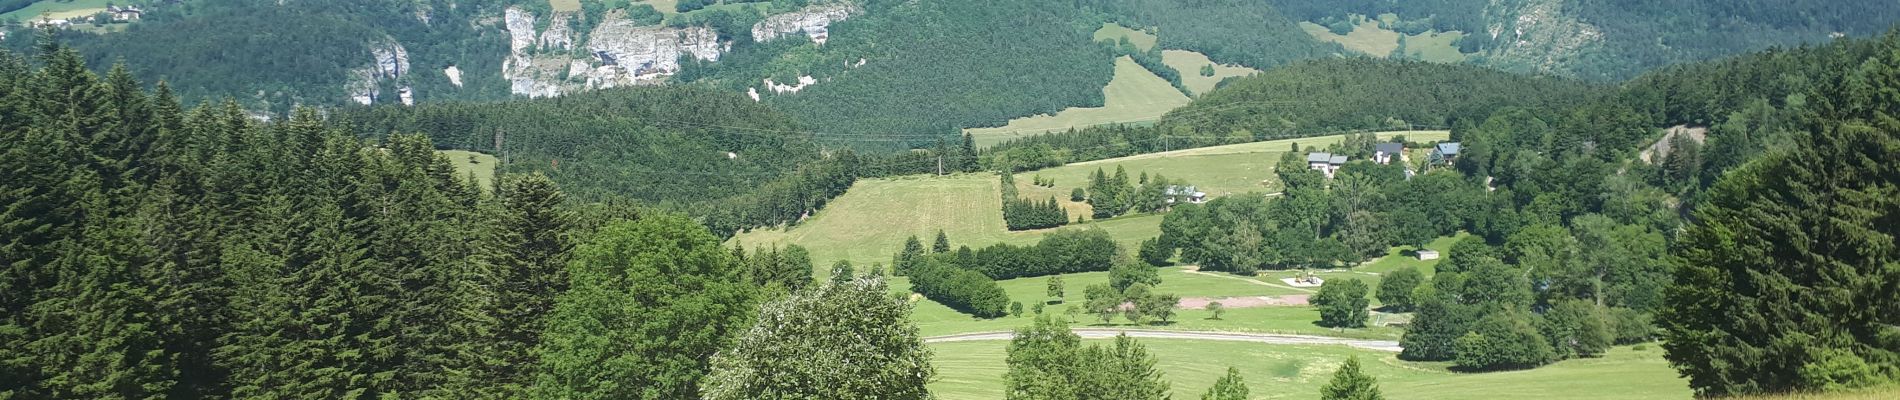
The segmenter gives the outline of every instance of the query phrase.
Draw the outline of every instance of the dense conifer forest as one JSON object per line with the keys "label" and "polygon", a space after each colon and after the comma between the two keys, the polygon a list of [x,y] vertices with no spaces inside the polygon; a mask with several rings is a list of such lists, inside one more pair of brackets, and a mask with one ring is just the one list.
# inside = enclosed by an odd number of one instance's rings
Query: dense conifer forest
{"label": "dense conifer forest", "polygon": [[[1275,10],[1240,12],[1253,2],[1216,0],[1163,10],[1146,0],[1094,1],[1043,7],[1013,2],[870,2],[874,14],[839,25],[823,53],[796,41],[739,50],[730,64],[692,66],[688,85],[613,89],[546,99],[389,106],[301,108],[324,101],[299,87],[330,84],[333,57],[362,57],[364,35],[461,37],[410,51],[435,59],[498,37],[315,12],[316,2],[259,10],[223,0],[202,0],[156,12],[151,25],[120,36],[53,35],[25,52],[0,51],[0,398],[748,398],[927,398],[934,370],[905,295],[893,295],[879,264],[860,275],[803,247],[725,245],[737,230],[800,224],[864,177],[1001,172],[1005,228],[1042,229],[1070,223],[1058,199],[1020,199],[1011,172],[1183,148],[1400,128],[1447,128],[1461,153],[1403,166],[1365,161],[1378,136],[1355,133],[1330,146],[1293,147],[1273,170],[1281,193],[1224,195],[1205,204],[1165,203],[1158,193],[1176,181],[1138,171],[1099,169],[1069,200],[1089,203],[1093,219],[1160,211],[1159,233],[1132,250],[1099,228],[1046,231],[1035,245],[953,246],[942,232],[930,246],[913,236],[891,259],[892,282],[981,323],[1025,312],[999,280],[1048,277],[1052,299],[1063,302],[1061,275],[1106,271],[1108,283],[1087,286],[1085,309],[1101,321],[1168,322],[1182,298],[1159,292],[1158,265],[1183,262],[1199,273],[1250,276],[1263,271],[1350,268],[1393,251],[1463,234],[1431,272],[1394,271],[1376,285],[1335,278],[1312,295],[1324,329],[1366,328],[1374,291],[1386,312],[1413,312],[1396,357],[1473,373],[1537,368],[1656,342],[1696,395],[1721,396],[1882,387],[1900,376],[1900,74],[1900,33],[1659,68],[1617,85],[1450,65],[1354,58],[1300,60],[1335,50],[1276,32],[1244,46],[1214,42],[1227,24],[1283,22]],[[1039,135],[980,150],[955,128],[1094,101],[1114,49],[1087,42],[1088,31],[1112,14],[1178,34],[1160,39],[1222,58],[1281,66],[1225,85],[1151,125],[1118,125]],[[1171,395],[1154,354],[1128,336],[1085,346],[1064,320],[1042,314],[1013,331],[1001,379],[1009,399],[1161,399]],[[1826,26],[1879,29],[1808,3],[1718,6],[1682,0],[1699,13],[1733,13],[1742,33],[1690,32],[1671,37],[1702,51],[1616,50],[1648,67],[1740,51],[1738,41]],[[772,54],[905,60],[851,69],[799,96],[755,102],[726,87],[751,74],[777,74]],[[331,37],[309,40],[208,33],[203,42],[241,45],[166,52],[205,17],[310,13],[294,22],[233,21]],[[1378,398],[1378,386],[1353,358],[1322,391],[1328,398]],[[1617,3],[1582,2],[1585,19],[1624,18],[1608,41],[1655,27],[1648,9],[1606,11]],[[504,160],[492,186],[460,173],[444,148],[490,152]],[[450,24],[504,3],[340,3],[393,14],[430,4]],[[1350,2],[1366,11],[1469,10],[1465,2]],[[273,72],[220,56],[264,51],[297,53],[255,63],[311,62]],[[1354,156],[1332,175],[1306,167],[1309,150]],[[1208,398],[1245,397],[1244,383],[1231,371]],[[198,66],[252,80],[179,73]],[[1017,53],[980,51],[987,42],[1012,42]],[[831,281],[816,281],[813,265],[835,265]],[[1288,7],[1295,19],[1330,14]],[[1183,27],[1199,17],[1230,21]],[[1445,28],[1475,23],[1447,16]]]}

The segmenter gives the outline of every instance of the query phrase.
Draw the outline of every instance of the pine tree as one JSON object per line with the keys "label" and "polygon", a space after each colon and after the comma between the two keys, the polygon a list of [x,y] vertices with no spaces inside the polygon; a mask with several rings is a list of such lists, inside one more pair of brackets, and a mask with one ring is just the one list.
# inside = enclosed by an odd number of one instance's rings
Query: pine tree
{"label": "pine tree", "polygon": [[940,229],[937,233],[930,252],[937,254],[947,253],[952,249],[948,237],[944,231]]}
{"label": "pine tree", "polygon": [[1356,356],[1351,356],[1336,372],[1331,381],[1321,389],[1321,400],[1382,400],[1383,396],[1380,392],[1376,379],[1363,373],[1359,360]]}
{"label": "pine tree", "polygon": [[1201,400],[1248,400],[1249,391],[1237,368],[1229,367],[1225,375],[1220,378],[1208,391],[1201,396]]}
{"label": "pine tree", "polygon": [[972,135],[964,132],[958,154],[959,165],[959,170],[966,172],[977,172],[981,167],[979,163],[979,154],[974,143]]}
{"label": "pine tree", "polygon": [[571,248],[572,216],[564,208],[565,196],[546,175],[534,174],[503,177],[497,195],[501,203],[496,247],[501,251],[496,265],[498,289],[496,293],[497,352],[501,360],[497,374],[511,386],[526,387],[532,382],[531,367],[534,363],[533,348],[541,342],[543,319],[553,308],[555,299],[569,287],[566,271],[567,255]]}

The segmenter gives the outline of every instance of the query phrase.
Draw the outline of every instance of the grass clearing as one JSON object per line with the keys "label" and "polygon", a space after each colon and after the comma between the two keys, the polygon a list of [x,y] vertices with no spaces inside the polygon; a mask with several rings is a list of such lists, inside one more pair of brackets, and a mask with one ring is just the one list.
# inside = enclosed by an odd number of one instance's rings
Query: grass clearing
{"label": "grass clearing", "polygon": [[477,184],[484,190],[491,190],[495,187],[494,182],[499,161],[495,156],[477,152],[458,150],[443,150],[437,152],[447,157],[456,170],[457,176],[466,176],[473,175]]}
{"label": "grass clearing", "polygon": [[582,7],[581,0],[547,0],[554,12],[573,12],[580,11]]}
{"label": "grass clearing", "polygon": [[1139,50],[1145,52],[1150,50],[1159,42],[1157,37],[1144,31],[1133,29],[1111,22],[1105,23],[1093,33],[1093,40],[1097,42],[1109,41],[1119,43],[1119,39],[1126,38]]}
{"label": "grass clearing", "polygon": [[677,7],[679,0],[645,0],[644,3],[652,6],[661,13],[669,16],[673,14],[677,14]]}
{"label": "grass clearing", "polygon": [[78,17],[84,17],[103,12],[109,4],[114,4],[113,0],[87,0],[57,1],[47,0],[38,2],[23,8],[0,15],[0,19],[15,19],[22,22],[36,21],[42,18],[57,19],[66,19]]}
{"label": "grass clearing", "polygon": [[1405,54],[1409,57],[1431,62],[1448,63],[1462,62],[1466,57],[1454,43],[1466,34],[1457,31],[1447,32],[1429,31],[1415,35],[1407,35],[1380,27],[1380,20],[1397,20],[1396,15],[1386,14],[1377,19],[1356,15],[1352,16],[1357,23],[1352,31],[1345,35],[1335,34],[1324,26],[1310,22],[1300,22],[1301,28],[1316,39],[1337,43],[1351,50],[1377,57],[1390,57],[1398,47],[1400,36],[1405,38]]}
{"label": "grass clearing", "polygon": [[1012,139],[1040,133],[1107,124],[1155,120],[1172,110],[1192,101],[1168,82],[1125,56],[1116,59],[1114,77],[1104,89],[1105,103],[1103,107],[1075,107],[1063,110],[1053,115],[1038,115],[1014,119],[1003,127],[966,129],[979,147],[986,147]]}
{"label": "grass clearing", "polygon": [[[1163,63],[1175,69],[1181,76],[1184,85],[1191,91],[1193,96],[1199,96],[1214,90],[1218,83],[1226,78],[1247,76],[1261,71],[1242,66],[1214,64],[1206,55],[1197,52],[1181,50],[1163,50]],[[1213,76],[1201,76],[1202,67],[1213,65],[1215,72]]]}
{"label": "grass clearing", "polygon": [[[1606,400],[1639,399],[1691,399],[1690,390],[1661,357],[1661,350],[1652,344],[1642,351],[1618,346],[1605,358],[1566,361],[1531,370],[1477,374],[1454,373],[1446,370],[1447,363],[1420,363],[1397,360],[1395,354],[1340,346],[1309,346],[1157,339],[1139,339],[1158,360],[1157,367],[1171,384],[1173,398],[1194,398],[1208,389],[1231,366],[1240,369],[1254,399],[1312,399],[1348,356],[1358,356],[1367,373],[1377,378],[1385,398],[1396,400],[1426,400],[1488,398],[1511,399],[1546,398]],[[941,400],[1003,398],[1007,341],[931,343],[938,379],[929,387]],[[1084,340],[1088,344],[1108,344],[1110,340]]]}
{"label": "grass clearing", "polygon": [[1449,252],[1450,246],[1470,235],[1461,231],[1458,235],[1450,237],[1440,237],[1425,245],[1424,249],[1437,250],[1440,254],[1440,258],[1433,260],[1419,260],[1416,256],[1406,255],[1401,252],[1417,249],[1407,246],[1395,247],[1389,250],[1386,256],[1365,263],[1353,269],[1357,271],[1384,274],[1404,268],[1418,268],[1427,278],[1435,273],[1435,267]]}
{"label": "grass clearing", "polygon": [[748,8],[752,8],[761,11],[767,10],[772,2],[750,2],[744,3],[724,2],[699,9],[681,13],[677,11],[678,0],[667,0],[665,1],[654,1],[649,3],[664,13],[667,20],[683,16],[690,16],[705,13],[711,13],[720,10],[730,12],[739,11]]}

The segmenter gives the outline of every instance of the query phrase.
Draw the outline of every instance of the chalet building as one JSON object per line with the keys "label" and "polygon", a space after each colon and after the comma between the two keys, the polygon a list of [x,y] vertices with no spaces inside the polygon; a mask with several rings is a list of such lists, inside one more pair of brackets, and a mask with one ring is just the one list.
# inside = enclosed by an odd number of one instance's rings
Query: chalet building
{"label": "chalet building", "polygon": [[125,22],[136,21],[142,17],[142,10],[132,6],[121,7],[108,5],[106,12],[110,15],[112,20]]}
{"label": "chalet building", "polygon": [[1171,205],[1183,202],[1193,204],[1200,204],[1205,203],[1207,194],[1197,190],[1196,186],[1185,186],[1171,185],[1164,190],[1165,203]]}
{"label": "chalet building", "polygon": [[1344,155],[1336,155],[1324,152],[1309,153],[1307,159],[1310,169],[1322,172],[1329,180],[1348,161],[1348,157]]}
{"label": "chalet building", "polygon": [[1435,165],[1443,165],[1447,166],[1454,165],[1461,149],[1461,144],[1457,142],[1438,143],[1432,151],[1430,157],[1430,161]]}
{"label": "chalet building", "polygon": [[1404,143],[1396,143],[1388,142],[1386,143],[1379,143],[1374,146],[1373,161],[1379,164],[1388,165],[1398,162],[1402,163],[1404,160]]}

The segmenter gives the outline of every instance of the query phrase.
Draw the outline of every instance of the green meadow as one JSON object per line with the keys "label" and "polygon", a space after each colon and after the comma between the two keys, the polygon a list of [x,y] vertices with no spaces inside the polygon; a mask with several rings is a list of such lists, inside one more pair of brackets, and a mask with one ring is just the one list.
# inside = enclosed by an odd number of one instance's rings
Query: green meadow
{"label": "green meadow", "polygon": [[107,5],[116,4],[113,0],[82,0],[54,1],[49,0],[38,2],[23,8],[9,12],[0,15],[0,20],[13,19],[22,22],[34,21],[42,18],[57,19],[65,19],[88,16],[105,11]]}
{"label": "green meadow", "polygon": [[1389,57],[1399,46],[1400,36],[1405,38],[1406,57],[1432,62],[1447,63],[1462,62],[1466,56],[1457,49],[1456,41],[1466,34],[1458,31],[1446,32],[1430,31],[1414,35],[1407,35],[1380,27],[1381,21],[1393,22],[1397,20],[1397,15],[1385,14],[1376,19],[1353,15],[1357,23],[1352,31],[1344,35],[1335,34],[1325,27],[1311,22],[1300,22],[1301,28],[1318,40],[1337,43],[1351,50],[1377,57]]}
{"label": "green meadow", "polygon": [[494,188],[494,182],[499,162],[495,156],[483,153],[460,150],[443,150],[437,152],[448,158],[451,164],[455,167],[457,176],[462,177],[473,176],[478,186],[486,190]]}
{"label": "green meadow", "polygon": [[1130,28],[1114,23],[1105,23],[1093,33],[1093,40],[1097,42],[1117,42],[1121,39],[1125,38],[1140,51],[1147,52],[1157,44],[1158,40],[1156,36],[1143,31]]}
{"label": "green meadow", "polygon": [[[1193,96],[1201,96],[1215,89],[1219,82],[1230,77],[1239,77],[1251,75],[1260,71],[1245,66],[1216,64],[1205,55],[1197,52],[1182,50],[1163,50],[1163,63],[1179,72],[1184,85],[1191,91]],[[1200,73],[1204,66],[1213,66],[1215,73],[1211,76],[1205,76]]]}

